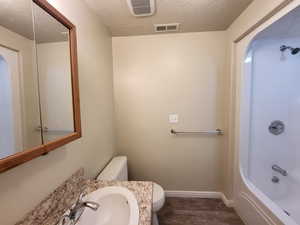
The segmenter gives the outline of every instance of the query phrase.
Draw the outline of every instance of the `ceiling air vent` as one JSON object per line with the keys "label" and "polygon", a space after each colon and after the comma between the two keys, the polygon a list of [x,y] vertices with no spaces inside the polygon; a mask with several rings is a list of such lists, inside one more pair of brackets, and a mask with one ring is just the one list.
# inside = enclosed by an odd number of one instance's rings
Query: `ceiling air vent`
{"label": "ceiling air vent", "polygon": [[138,17],[143,16],[150,16],[154,14],[155,8],[155,0],[127,0],[127,1],[130,11],[133,15]]}
{"label": "ceiling air vent", "polygon": [[155,31],[156,32],[178,32],[179,30],[179,23],[173,23],[169,24],[156,24],[154,25]]}

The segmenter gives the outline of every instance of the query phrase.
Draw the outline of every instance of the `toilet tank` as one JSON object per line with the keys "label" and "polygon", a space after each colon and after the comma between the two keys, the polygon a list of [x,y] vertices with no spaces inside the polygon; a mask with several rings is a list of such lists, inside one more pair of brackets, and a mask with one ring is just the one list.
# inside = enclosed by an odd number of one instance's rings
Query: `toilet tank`
{"label": "toilet tank", "polygon": [[110,162],[98,176],[97,179],[97,180],[114,181],[112,180],[128,181],[127,159],[127,157],[125,156],[117,156],[119,157],[114,157]]}

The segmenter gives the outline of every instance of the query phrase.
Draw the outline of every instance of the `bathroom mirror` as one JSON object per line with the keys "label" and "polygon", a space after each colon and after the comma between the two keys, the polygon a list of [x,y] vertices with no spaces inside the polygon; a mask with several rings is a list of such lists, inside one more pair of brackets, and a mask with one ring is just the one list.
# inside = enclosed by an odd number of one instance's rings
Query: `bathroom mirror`
{"label": "bathroom mirror", "polygon": [[24,0],[14,1],[0,0],[0,128],[0,172],[44,154],[76,139],[81,137],[79,98],[77,66],[76,33],[75,26],[45,0]]}
{"label": "bathroom mirror", "polygon": [[41,126],[39,127],[42,134],[43,142],[48,143],[55,140],[70,134],[74,133],[72,95],[71,72],[70,56],[69,29],[62,24],[36,4],[33,4],[33,9],[36,51],[37,57],[37,64],[39,83],[40,109],[41,111]]}

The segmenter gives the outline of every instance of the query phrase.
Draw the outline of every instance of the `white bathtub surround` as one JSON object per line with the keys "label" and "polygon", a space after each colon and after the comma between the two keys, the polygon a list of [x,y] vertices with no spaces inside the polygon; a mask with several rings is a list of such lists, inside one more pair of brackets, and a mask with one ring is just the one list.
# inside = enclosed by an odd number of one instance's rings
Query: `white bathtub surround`
{"label": "white bathtub surround", "polygon": [[[248,170],[244,172],[248,174],[248,179],[259,189],[300,224],[300,219],[299,212],[300,206],[294,202],[300,202],[300,180],[298,174],[300,155],[298,150],[300,146],[299,138],[300,128],[298,121],[300,112],[299,102],[300,96],[299,86],[300,80],[299,72],[300,68],[299,63],[300,55],[292,55],[287,51],[282,54],[279,50],[280,45],[287,43],[292,46],[300,46],[300,39],[287,36],[283,38],[274,36],[256,41],[251,51],[253,56],[252,69],[252,74],[247,74],[253,77],[252,82],[252,100],[250,141],[251,145],[249,149],[248,162]],[[285,129],[283,133],[279,135],[275,135],[269,132],[268,128],[272,122],[277,120],[281,121],[285,124]],[[284,176],[271,167],[275,165],[287,171],[287,176]]]}
{"label": "white bathtub surround", "polygon": [[[281,52],[280,47],[285,44],[296,48],[300,46],[300,38],[298,40],[299,8],[285,16],[289,11],[300,5],[300,1],[294,1],[261,27],[241,41],[235,45],[235,56],[237,60],[235,69],[237,73],[236,82],[236,104],[236,131],[237,137],[235,145],[236,149],[235,199],[235,206],[240,216],[249,224],[295,225],[300,224],[299,205],[294,203],[300,201],[299,196],[300,184],[297,176],[299,156],[298,150],[300,145],[298,135],[300,131],[298,124],[300,109],[299,104],[300,94],[298,85],[300,81],[299,72],[299,64],[300,54],[293,56],[289,50]],[[269,130],[273,121],[282,121],[285,126],[284,133],[277,135],[272,134]],[[286,175],[283,170],[288,171]]]}

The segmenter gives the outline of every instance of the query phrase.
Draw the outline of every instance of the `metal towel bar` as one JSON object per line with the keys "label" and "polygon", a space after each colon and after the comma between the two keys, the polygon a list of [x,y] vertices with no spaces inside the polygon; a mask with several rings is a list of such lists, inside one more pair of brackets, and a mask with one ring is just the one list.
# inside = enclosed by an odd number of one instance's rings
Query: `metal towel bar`
{"label": "metal towel bar", "polygon": [[62,134],[70,134],[74,132],[75,131],[69,130],[51,130],[47,127],[45,126],[43,127],[39,126],[34,129],[39,132],[43,131],[43,133]]}
{"label": "metal towel bar", "polygon": [[224,131],[220,129],[218,129],[210,131],[177,131],[173,129],[171,129],[171,134],[177,135],[178,134],[193,134],[208,135],[223,135],[224,133]]}

